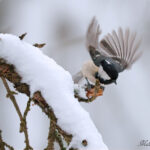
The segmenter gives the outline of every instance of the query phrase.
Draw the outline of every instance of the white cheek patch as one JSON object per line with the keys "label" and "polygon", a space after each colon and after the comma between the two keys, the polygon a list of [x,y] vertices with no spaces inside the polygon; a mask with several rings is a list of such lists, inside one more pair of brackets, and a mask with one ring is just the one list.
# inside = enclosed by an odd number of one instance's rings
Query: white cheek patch
{"label": "white cheek patch", "polygon": [[100,66],[99,69],[99,71],[98,71],[101,77],[106,80],[109,80],[110,78],[105,71],[104,71],[102,66]]}
{"label": "white cheek patch", "polygon": [[109,64],[111,64],[108,60],[104,60]]}

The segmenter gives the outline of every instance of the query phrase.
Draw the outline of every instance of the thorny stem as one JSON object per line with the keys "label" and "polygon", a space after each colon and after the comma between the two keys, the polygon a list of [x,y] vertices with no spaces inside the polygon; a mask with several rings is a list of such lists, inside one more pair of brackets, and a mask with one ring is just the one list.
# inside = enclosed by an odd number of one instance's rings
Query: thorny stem
{"label": "thorny stem", "polygon": [[27,130],[26,121],[24,121],[24,119],[22,115],[18,105],[14,96],[7,83],[7,82],[4,77],[1,77],[1,78],[6,89],[8,94],[7,94],[10,99],[12,102],[15,108],[20,119],[20,123],[21,121],[20,126],[20,132],[24,132],[25,138],[26,148],[23,150],[30,150],[34,149],[30,146],[29,141],[28,134]]}

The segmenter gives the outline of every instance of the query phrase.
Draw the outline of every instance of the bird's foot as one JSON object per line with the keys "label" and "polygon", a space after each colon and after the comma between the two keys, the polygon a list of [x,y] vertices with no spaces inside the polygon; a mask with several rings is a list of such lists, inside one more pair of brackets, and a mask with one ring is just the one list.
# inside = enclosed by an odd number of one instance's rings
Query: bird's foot
{"label": "bird's foot", "polygon": [[101,88],[104,92],[105,88],[104,86],[100,86],[100,90]]}
{"label": "bird's foot", "polygon": [[87,82],[86,87],[86,88],[89,92],[93,87],[94,89],[94,85],[90,84],[90,83],[87,78],[85,78]]}

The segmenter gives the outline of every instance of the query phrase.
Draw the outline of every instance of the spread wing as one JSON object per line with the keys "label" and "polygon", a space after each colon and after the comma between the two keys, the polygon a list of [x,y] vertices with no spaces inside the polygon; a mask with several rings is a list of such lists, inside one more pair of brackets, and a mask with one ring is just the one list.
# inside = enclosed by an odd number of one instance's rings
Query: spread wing
{"label": "spread wing", "polygon": [[131,33],[129,29],[126,29],[124,33],[120,27],[117,34],[113,29],[112,34],[110,34],[108,33],[100,42],[100,47],[103,49],[101,50],[106,52],[105,56],[107,56],[111,58],[115,61],[120,64],[119,72],[123,71],[125,69],[130,68],[133,63],[141,56],[141,51],[138,51],[139,45],[140,47],[141,40],[137,40],[136,37],[136,33]]}
{"label": "spread wing", "polygon": [[131,33],[129,29],[126,29],[124,33],[120,27],[118,30],[118,34],[117,32],[113,30],[111,35],[109,32],[100,42],[100,45],[99,42],[99,37],[101,33],[100,25],[98,23],[95,17],[94,17],[91,22],[88,28],[86,36],[86,46],[95,65],[99,66],[102,60],[105,59],[106,59],[113,63],[116,67],[118,71],[118,72],[122,72],[125,69],[130,68],[133,63],[141,56],[141,51],[138,51],[139,45],[140,47],[141,40],[137,40],[136,37],[136,33]]}
{"label": "spread wing", "polygon": [[99,49],[99,36],[101,33],[100,27],[95,17],[94,16],[88,28],[86,36],[86,46],[88,51],[90,47],[90,46],[96,48],[94,49]]}
{"label": "spread wing", "polygon": [[105,58],[103,54],[102,53],[106,54],[104,53],[106,52],[100,51],[99,38],[99,37],[101,33],[100,24],[99,26],[98,22],[95,17],[94,17],[91,22],[88,28],[86,35],[86,47],[93,61],[96,66],[99,66],[102,59],[103,60]]}

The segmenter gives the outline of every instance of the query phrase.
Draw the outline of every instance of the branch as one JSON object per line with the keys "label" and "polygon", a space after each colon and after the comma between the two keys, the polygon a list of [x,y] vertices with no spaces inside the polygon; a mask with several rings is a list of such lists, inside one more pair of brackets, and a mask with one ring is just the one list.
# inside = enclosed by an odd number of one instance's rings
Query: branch
{"label": "branch", "polygon": [[[10,89],[8,90],[7,84],[4,78],[5,78],[11,82],[12,84],[13,82],[14,87],[18,92],[26,94],[29,98],[30,96],[29,85],[25,84],[27,83],[22,83],[21,80],[22,79],[19,75],[15,70],[14,66],[12,65],[7,64],[5,60],[1,58],[0,61],[0,75],[7,88],[8,93],[10,93],[11,97],[11,98],[15,99],[15,98],[10,91]],[[56,128],[62,136],[63,136],[67,143],[71,143],[70,142],[72,138],[72,135],[69,134],[62,130],[56,123],[57,123],[57,119],[51,107],[50,107],[42,96],[40,91],[38,91],[34,93],[32,98],[29,100],[31,100],[41,108],[41,109],[52,122],[53,120],[53,124],[57,125],[56,126]],[[22,117],[22,115],[18,107],[15,105],[17,109],[16,109],[18,114],[20,118],[20,120],[24,120],[26,117],[29,107],[29,102],[26,109],[26,111],[24,113],[24,117]],[[28,137],[26,133],[26,138]]]}
{"label": "branch", "polygon": [[85,90],[87,93],[86,92],[87,99],[85,98],[83,98],[80,96],[79,95],[76,91],[75,94],[75,96],[78,100],[80,102],[85,102],[86,103],[93,102],[97,97],[102,95],[103,93],[103,89],[101,88],[99,80],[96,80],[96,82],[94,86],[94,87],[89,90],[87,89],[89,88],[85,88]]}
{"label": "branch", "polygon": [[14,150],[14,148],[6,143],[6,142],[3,141],[2,136],[2,131],[0,129],[0,150],[5,150],[5,147],[9,148],[10,150]]}
{"label": "branch", "polygon": [[4,77],[1,77],[2,80],[5,87],[7,91],[7,97],[9,97],[13,104],[15,108],[20,119],[20,123],[21,121],[20,126],[20,132],[24,132],[26,147],[24,150],[31,150],[34,149],[30,146],[29,142],[28,133],[27,129],[26,120],[25,121],[22,115],[16,100],[14,96],[12,91],[10,89],[7,83],[7,82]]}
{"label": "branch", "polygon": [[[0,39],[0,56],[5,59],[0,59],[0,76],[8,80],[13,84],[15,89],[21,93],[26,94],[34,103],[38,105],[51,121],[51,126],[49,131],[49,135],[48,142],[49,148],[53,149],[54,140],[52,135],[56,129],[63,137],[69,144],[67,148],[83,149],[83,145],[85,149],[100,149],[107,150],[107,146],[104,144],[100,134],[97,130],[91,119],[89,115],[80,105],[74,97],[73,88],[73,84],[72,80],[71,75],[54,61],[46,56],[39,50],[33,46],[21,40],[17,37],[13,35],[7,35],[1,34]],[[99,92],[96,87],[88,91],[87,96],[89,98],[93,97],[95,98]],[[21,119],[28,114],[28,108],[26,108],[25,112]],[[14,93],[12,92],[8,93],[13,102],[12,97]],[[60,128],[57,123],[57,119],[56,116],[58,117],[58,123],[63,126]],[[30,91],[30,87],[32,90],[32,97]],[[34,90],[38,87],[38,91]],[[65,130],[71,134],[66,133]],[[30,85],[26,84],[30,82]],[[54,111],[56,115],[55,117]]]}
{"label": "branch", "polygon": [[[60,134],[64,137],[65,141],[69,144],[70,143],[72,139],[72,135],[71,135],[67,133],[63,130],[57,125],[57,119],[51,107],[50,107],[42,96],[40,91],[36,91],[31,99],[29,97],[29,100],[27,105],[26,110],[24,113],[23,119],[22,116],[20,111],[18,111],[17,111],[19,116],[21,120],[24,120],[25,126],[26,124],[26,123],[25,119],[29,110],[31,100],[40,107],[43,112],[47,115],[47,117],[51,119],[56,126],[56,128]],[[10,82],[14,84],[14,88],[21,93],[23,93],[30,97],[29,84],[28,86],[26,83],[21,83],[21,78],[17,72],[15,72],[15,69],[13,65],[10,65],[6,63],[4,59],[0,59],[0,76],[3,76],[0,78],[4,79],[4,77],[10,81]],[[77,94],[75,94],[75,97],[78,98],[79,102],[86,102],[86,103],[94,101],[97,97],[97,96],[102,95],[102,89],[100,88],[100,84],[98,80],[96,82],[96,86],[95,84],[94,89],[92,92],[92,97],[85,99],[81,97]],[[12,96],[12,92],[9,92],[10,94]],[[28,137],[26,133],[26,138]],[[4,83],[6,82],[3,79]],[[49,140],[48,143],[51,143]],[[87,92],[89,92],[88,90]],[[18,108],[16,109],[18,110]],[[50,139],[49,137],[48,139]],[[28,140],[27,141],[28,143]]]}
{"label": "branch", "polygon": [[28,113],[30,110],[31,100],[33,99],[29,98],[29,100],[28,100],[26,108],[24,112],[23,119],[26,125],[26,118],[28,114]]}
{"label": "branch", "polygon": [[0,150],[5,150],[5,145],[3,141],[1,133],[3,132],[0,130]]}
{"label": "branch", "polygon": [[54,150],[54,146],[55,136],[56,125],[54,121],[51,120],[50,123],[49,131],[48,140],[48,145],[46,149],[44,150]]}

